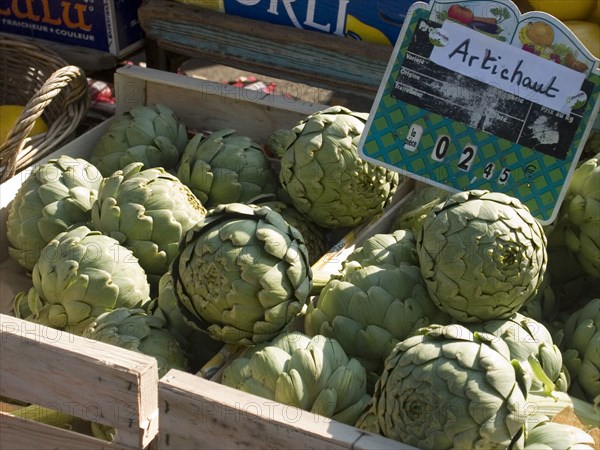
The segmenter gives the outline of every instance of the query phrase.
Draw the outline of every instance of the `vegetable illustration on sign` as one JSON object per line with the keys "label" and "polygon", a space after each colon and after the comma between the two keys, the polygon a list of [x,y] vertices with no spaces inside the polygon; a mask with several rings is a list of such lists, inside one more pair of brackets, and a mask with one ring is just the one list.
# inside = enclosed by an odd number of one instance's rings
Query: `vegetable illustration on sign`
{"label": "vegetable illustration on sign", "polygon": [[[359,144],[359,153],[364,159],[452,192],[479,189],[504,193],[520,200],[541,223],[550,223],[555,217],[599,108],[600,86],[599,62],[566,25],[547,13],[534,11],[523,14],[510,0],[434,0],[428,4],[416,1],[410,9],[393,52]],[[533,166],[538,168],[533,174],[528,168]]]}

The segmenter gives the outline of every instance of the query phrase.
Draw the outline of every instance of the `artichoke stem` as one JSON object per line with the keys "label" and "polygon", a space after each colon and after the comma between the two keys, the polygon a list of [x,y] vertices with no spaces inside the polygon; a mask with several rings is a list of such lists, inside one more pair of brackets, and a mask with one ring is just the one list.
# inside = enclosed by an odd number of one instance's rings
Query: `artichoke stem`
{"label": "artichoke stem", "polygon": [[233,344],[224,344],[222,348],[209,360],[208,360],[196,374],[198,376],[207,379],[212,379],[219,370],[228,362],[233,359],[244,346]]}
{"label": "artichoke stem", "polygon": [[310,292],[310,295],[316,296],[320,295],[321,291],[325,286],[335,275],[323,270],[318,270],[312,269],[312,288]]}
{"label": "artichoke stem", "polygon": [[554,391],[551,396],[535,392],[530,392],[527,398],[527,402],[535,404],[538,412],[551,418],[567,408],[573,408],[575,414],[583,424],[592,428],[600,427],[600,415],[597,410],[592,404],[563,392],[558,391]]}

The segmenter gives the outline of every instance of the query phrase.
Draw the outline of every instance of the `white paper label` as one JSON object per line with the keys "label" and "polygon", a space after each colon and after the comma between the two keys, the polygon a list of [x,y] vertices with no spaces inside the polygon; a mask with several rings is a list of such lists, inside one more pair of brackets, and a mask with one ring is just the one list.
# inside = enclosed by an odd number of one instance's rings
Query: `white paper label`
{"label": "white paper label", "polygon": [[439,65],[551,109],[566,114],[570,114],[574,99],[578,99],[583,94],[580,90],[586,75],[528,52],[519,48],[485,35],[460,24],[446,20],[438,31],[443,38],[444,45],[434,46],[430,59]]}

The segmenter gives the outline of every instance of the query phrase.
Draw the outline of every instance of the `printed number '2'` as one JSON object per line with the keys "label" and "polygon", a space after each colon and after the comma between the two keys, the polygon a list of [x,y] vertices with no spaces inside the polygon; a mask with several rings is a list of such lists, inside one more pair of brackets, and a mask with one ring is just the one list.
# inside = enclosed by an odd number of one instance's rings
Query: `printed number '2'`
{"label": "printed number '2'", "polygon": [[470,146],[466,146],[463,150],[460,158],[458,164],[458,168],[464,171],[468,171],[471,167],[476,153],[476,147]]}

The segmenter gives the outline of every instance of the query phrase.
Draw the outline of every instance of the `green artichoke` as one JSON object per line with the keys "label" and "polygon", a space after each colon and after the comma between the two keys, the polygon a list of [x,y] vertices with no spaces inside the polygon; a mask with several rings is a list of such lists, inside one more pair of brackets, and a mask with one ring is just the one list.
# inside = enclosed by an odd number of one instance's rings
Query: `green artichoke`
{"label": "green artichoke", "polygon": [[370,406],[357,422],[358,428],[377,433],[424,450],[462,449],[483,448],[488,449],[523,448],[523,431],[526,420],[524,412],[527,389],[521,374],[511,363],[509,349],[503,341],[485,333],[472,333],[460,324],[443,326],[435,325],[422,329],[419,334],[400,342],[386,360],[384,372],[378,382]]}
{"label": "green artichoke", "polygon": [[90,157],[90,162],[95,165],[105,177],[133,162],[137,161],[143,163],[143,168],[159,167],[170,170],[175,168],[188,141],[186,124],[168,107],[161,104],[144,106],[137,106],[113,119],[106,134],[101,137],[92,150]]}
{"label": "green artichoke", "polygon": [[581,429],[571,425],[555,422],[543,421],[528,431],[525,440],[525,445],[524,450],[594,450],[596,448],[594,438],[589,434]]}
{"label": "green artichoke", "polygon": [[583,270],[574,255],[569,249],[566,243],[565,222],[557,219],[554,231],[549,235],[547,249],[548,261],[545,279],[547,278],[558,303],[559,312],[570,312],[578,309],[590,300],[597,296],[598,290],[598,279]]}
{"label": "green artichoke", "polygon": [[[547,270],[541,285],[536,295],[529,300],[520,308],[519,312],[526,316],[539,322],[545,326],[552,334],[554,331],[554,322],[558,317],[560,310],[560,302],[559,298],[554,291],[549,270]],[[550,267],[550,258],[547,267]]]}
{"label": "green artichoke", "polygon": [[[491,320],[480,323],[471,323],[465,326],[471,331],[480,333],[484,332],[495,336],[505,342],[509,349],[511,359],[527,363],[531,362],[533,371],[532,376],[532,389],[541,390],[551,393],[555,388],[563,392],[567,392],[570,380],[568,371],[564,367],[561,351],[554,343],[552,336],[548,330],[542,323],[518,313],[514,313],[510,318]],[[530,361],[533,357],[537,361]],[[547,379],[549,386],[545,385]],[[543,370],[541,374],[538,369]]]}
{"label": "green artichoke", "polygon": [[406,264],[395,265],[383,264],[363,267],[357,262],[347,264],[341,279],[332,279],[327,283],[314,303],[309,304],[305,319],[305,333],[310,336],[322,335],[336,339],[349,356],[358,359],[367,370],[370,382],[374,383],[383,370],[383,363],[398,342],[414,334],[418,329],[433,323],[450,323],[450,317],[438,308],[431,300],[424,285],[418,266]]}
{"label": "green artichoke", "polygon": [[98,197],[92,208],[92,223],[100,231],[118,240],[120,244],[130,249],[146,272],[150,284],[155,290],[162,275],[167,272],[171,262],[178,252],[179,242],[187,231],[204,217],[206,210],[190,190],[173,175],[160,168],[143,169],[143,163],[132,163],[123,169],[117,171],[103,180],[98,191]]}
{"label": "green artichoke", "polygon": [[171,271],[177,297],[189,314],[190,319],[216,339],[231,344],[251,345],[271,339],[285,329],[307,302],[312,285],[312,273],[308,260],[308,252],[301,234],[284,220],[280,214],[266,207],[236,203],[231,203],[218,206],[208,212],[205,218],[189,230],[181,244],[181,251],[173,261]]}
{"label": "green artichoke", "polygon": [[292,406],[342,422],[353,425],[370,399],[366,391],[366,377],[365,370],[356,360],[348,358],[339,344],[333,339],[317,336],[310,338],[298,332],[280,334],[272,341],[257,345],[244,355],[234,360],[225,369],[222,376],[222,384],[271,400]]}
{"label": "green artichoke", "polygon": [[212,133],[207,137],[199,133],[191,139],[185,149],[180,163],[177,170],[177,177],[192,190],[192,191],[207,208],[211,208],[221,204],[238,202],[244,203],[260,194],[275,193],[277,187],[276,174],[269,161],[259,145],[249,137],[237,135],[235,130],[229,129],[223,129]]}
{"label": "green artichoke", "polygon": [[565,243],[585,272],[600,279],[600,152],[578,167],[574,172],[561,207],[561,220],[565,220]]}
{"label": "green artichoke", "polygon": [[378,233],[369,237],[363,242],[361,246],[355,248],[346,259],[346,262],[355,261],[359,262],[362,266],[390,264],[397,266],[403,263],[419,266],[416,250],[416,240],[411,230],[399,229],[389,233]]}
{"label": "green artichoke", "polygon": [[327,245],[326,231],[321,227],[309,220],[293,206],[282,201],[272,200],[258,203],[260,206],[267,206],[281,214],[285,221],[290,225],[298,230],[302,235],[309,254],[309,262],[311,266],[325,254],[328,248]]}
{"label": "green artichoke", "polygon": [[534,296],[541,285],[547,264],[546,237],[540,224],[519,200],[501,193],[493,193],[482,190],[473,190],[453,194],[447,201],[436,206],[424,219],[422,228],[417,237],[417,251],[425,283],[434,302],[460,322],[474,322],[508,317]]}
{"label": "green artichoke", "polygon": [[595,124],[598,128],[593,129],[587,139],[579,161],[581,163],[585,162],[587,159],[591,158],[600,153],[600,121],[597,119]]}
{"label": "green artichoke", "polygon": [[583,307],[571,314],[567,320],[561,333],[562,338],[559,344],[562,351],[563,359],[571,377],[571,385],[569,391],[571,395],[591,403],[600,404],[600,297],[590,301]]}
{"label": "green artichoke", "polygon": [[82,336],[154,357],[157,361],[159,379],[172,369],[187,370],[187,360],[184,352],[175,338],[165,327],[166,323],[157,316],[149,315],[142,309],[121,307],[104,313],[99,316],[83,331]]}
{"label": "green artichoke", "polygon": [[58,329],[64,329],[78,335],[100,314],[121,307],[131,308],[140,306],[149,301],[149,285],[144,271],[130,250],[120,245],[115,239],[83,226],[79,226],[62,233],[52,239],[44,249],[38,262],[34,267],[32,275],[33,285],[29,291],[17,294],[14,306],[16,316]]}
{"label": "green artichoke", "polygon": [[62,155],[34,169],[20,187],[9,207],[6,233],[9,243],[9,254],[24,268],[31,271],[38,260],[42,250],[50,240],[60,233],[77,224],[85,224],[90,220],[92,204],[95,200],[102,177],[96,167],[82,159]]}
{"label": "green artichoke", "polygon": [[398,173],[378,165],[372,164],[361,159],[358,152],[357,145],[368,117],[367,113],[357,113],[340,106],[334,106],[308,116],[296,124],[295,128],[278,130],[267,139],[267,148],[281,158],[280,181],[296,208],[314,222],[326,228],[353,227],[381,212],[390,201],[398,186],[401,177]]}
{"label": "green artichoke", "polygon": [[171,273],[167,272],[160,278],[158,288],[157,296],[152,301],[145,304],[144,309],[150,314],[156,316],[165,323],[164,327],[172,334],[186,354],[189,366],[191,372],[196,372],[209,360],[222,349],[223,343],[210,338],[205,332],[200,331],[186,320],[180,308],[182,306],[177,299],[172,278]]}

